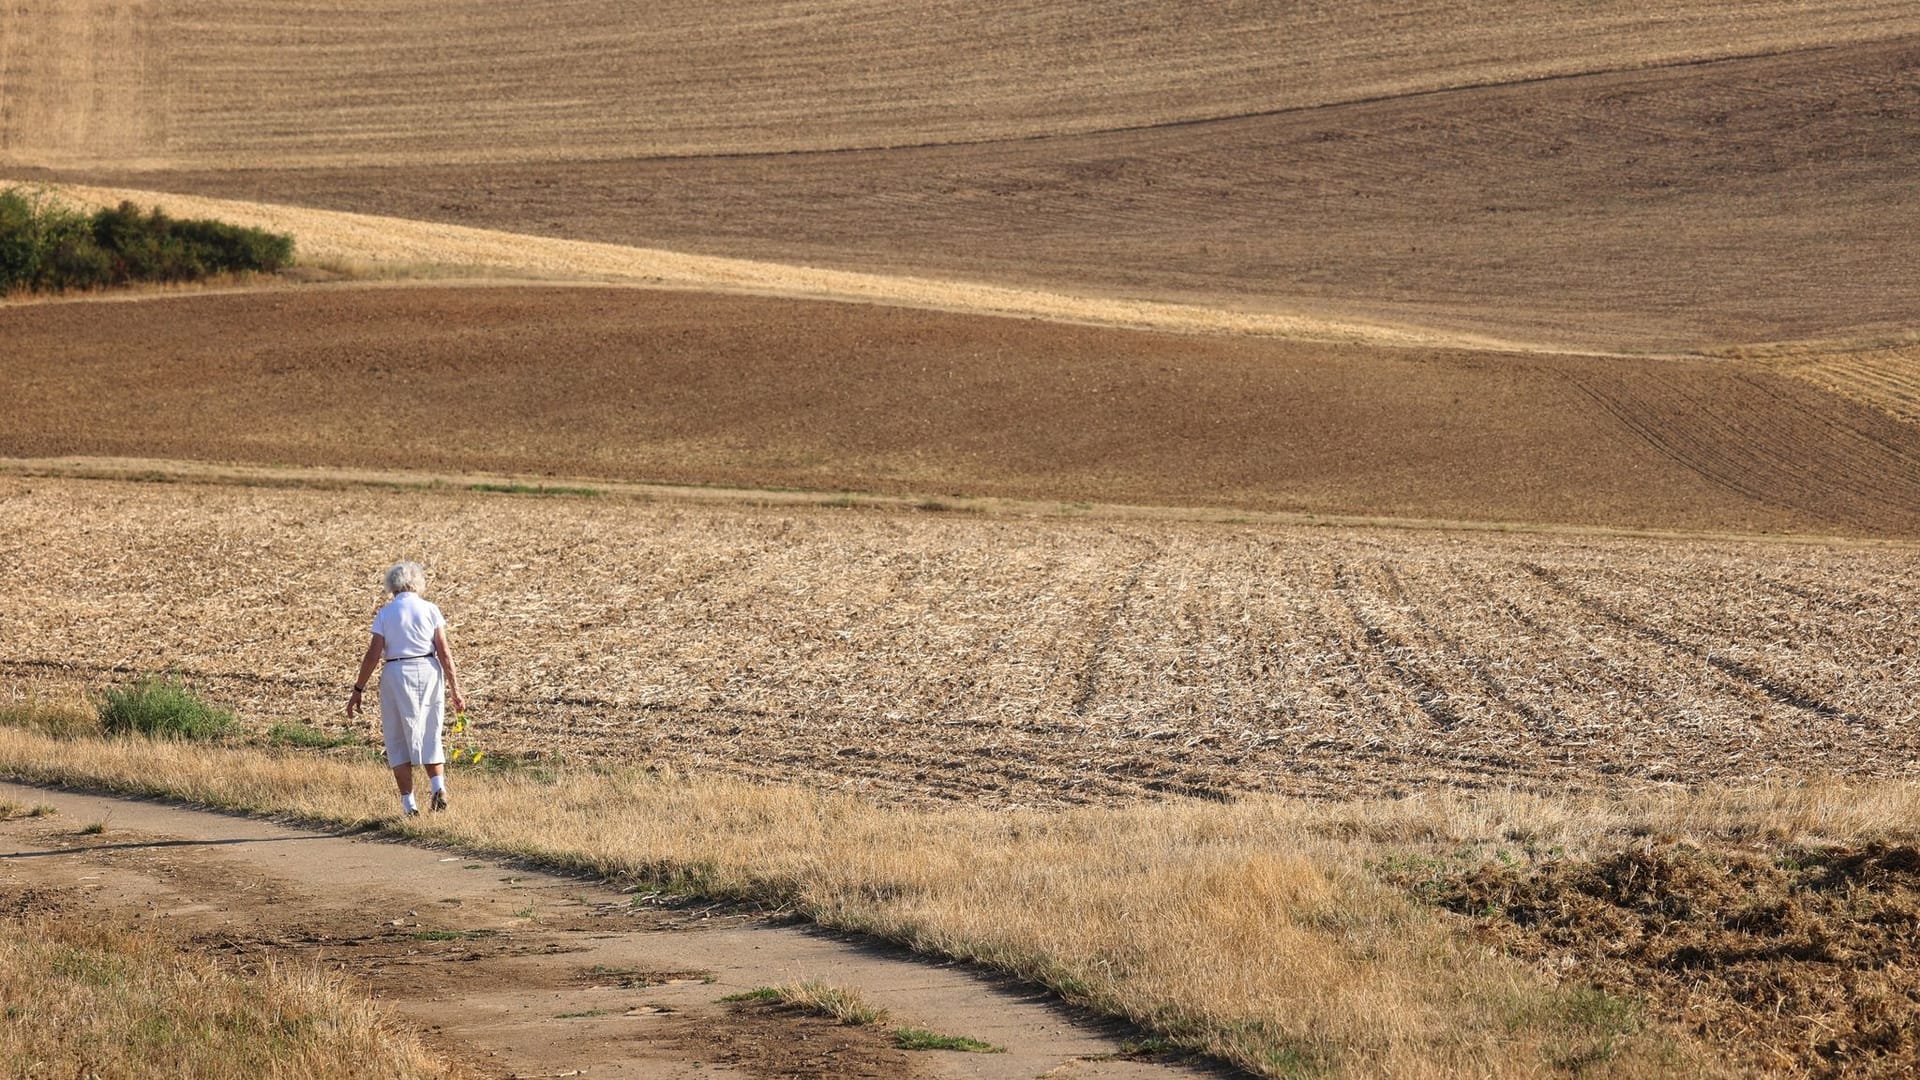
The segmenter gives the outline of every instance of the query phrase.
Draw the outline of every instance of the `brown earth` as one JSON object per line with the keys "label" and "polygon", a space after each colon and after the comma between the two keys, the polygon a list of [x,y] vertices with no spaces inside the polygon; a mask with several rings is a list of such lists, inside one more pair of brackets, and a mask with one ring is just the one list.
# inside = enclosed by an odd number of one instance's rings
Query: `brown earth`
{"label": "brown earth", "polygon": [[176,171],[74,170],[33,175],[336,209],[711,254],[1413,326],[1522,342],[1605,350],[1692,350],[1801,339],[1874,342],[1910,333],[1920,298],[1920,229],[1908,228],[1910,180],[1920,165],[1920,38],[1392,98],[1162,127],[915,149],[554,162],[549,160],[373,167],[362,161],[308,168],[220,163]]}
{"label": "brown earth", "polygon": [[[932,964],[736,910],[660,901],[601,883],[554,876],[496,860],[386,842],[379,836],[323,833],[151,803],[0,784],[10,804],[55,808],[49,816],[0,820],[0,921],[45,917],[114,919],[225,959],[241,971],[263,964],[316,964],[359,980],[389,1010],[425,1031],[430,1046],[482,1077],[602,1076],[678,1080],[866,1077],[971,1080],[1020,1080],[1047,1073],[1118,1080],[1233,1075],[1226,1070],[1128,1055],[1120,1032],[1100,1028],[1047,999],[952,965]],[[721,1002],[722,996],[806,979],[850,989],[893,1014],[893,1022],[978,1038],[1004,1048],[1002,1053],[904,1052],[891,1045],[890,1028],[856,1028],[792,1010]]]}
{"label": "brown earth", "polygon": [[1849,848],[1705,848],[1651,838],[1641,847],[1583,859],[1547,858],[1424,878],[1405,872],[1403,882],[1424,897],[1474,919],[1480,932],[1513,954],[1534,958],[1567,978],[1593,983],[1719,1044],[1723,1052],[1758,1073],[1821,1077],[1910,1077],[1920,1071],[1920,1041],[1912,1020],[1920,1008],[1920,853],[1911,845],[1869,843]]}
{"label": "brown earth", "polygon": [[1876,40],[1920,31],[1920,15],[1893,0],[1675,0],[1654,17],[1629,0],[1574,4],[1501,0],[1465,7],[1260,2],[1228,5],[1085,4],[1031,0],[985,6],[952,0],[847,1],[805,6],[762,0],[716,5],[679,0],[637,6],[534,0],[507,10],[483,0],[433,0],[423,3],[282,0],[268,17],[242,0],[15,0],[0,12],[0,160],[14,165],[86,162],[220,165],[567,159],[664,154],[765,152],[1013,138],[1213,118],[1477,84]]}
{"label": "brown earth", "polygon": [[1730,361],[1531,357],[1158,334],[868,306],[637,290],[412,287],[324,289],[0,307],[0,454],[19,458],[83,454],[455,471],[510,471],[670,482],[1236,507],[1332,514],[1722,530],[1920,536],[1920,430],[1767,368]]}

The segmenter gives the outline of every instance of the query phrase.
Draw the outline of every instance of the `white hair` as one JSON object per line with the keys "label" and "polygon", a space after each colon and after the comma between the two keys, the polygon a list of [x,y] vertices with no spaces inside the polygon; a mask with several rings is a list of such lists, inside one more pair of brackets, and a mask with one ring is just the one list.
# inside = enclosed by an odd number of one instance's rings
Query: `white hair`
{"label": "white hair", "polygon": [[425,569],[419,564],[411,561],[397,563],[388,569],[384,575],[385,587],[389,594],[397,595],[402,592],[413,592],[417,594],[424,590],[426,583]]}

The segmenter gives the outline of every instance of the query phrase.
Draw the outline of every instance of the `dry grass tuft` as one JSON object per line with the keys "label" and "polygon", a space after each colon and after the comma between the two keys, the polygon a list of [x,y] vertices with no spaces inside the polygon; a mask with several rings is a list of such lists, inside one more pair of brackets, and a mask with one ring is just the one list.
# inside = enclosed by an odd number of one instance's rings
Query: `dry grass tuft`
{"label": "dry grass tuft", "polygon": [[9,702],[4,705],[4,721],[7,725],[59,738],[98,737],[103,732],[97,711],[80,702],[66,700],[52,701],[36,696],[30,696],[22,700]]}
{"label": "dry grass tuft", "polygon": [[36,915],[0,923],[0,1059],[20,1076],[190,1076],[207,1080],[256,1080],[261,1077],[348,1078],[425,1078],[463,1075],[436,1062],[412,1037],[391,1029],[364,993],[313,968],[274,966],[244,980],[198,955],[179,951],[162,938],[67,917]]}
{"label": "dry grass tuft", "polygon": [[770,998],[786,1005],[830,1018],[851,1026],[870,1026],[882,1023],[888,1018],[887,1010],[869,1002],[858,989],[833,985],[819,980],[805,980],[772,988]]}

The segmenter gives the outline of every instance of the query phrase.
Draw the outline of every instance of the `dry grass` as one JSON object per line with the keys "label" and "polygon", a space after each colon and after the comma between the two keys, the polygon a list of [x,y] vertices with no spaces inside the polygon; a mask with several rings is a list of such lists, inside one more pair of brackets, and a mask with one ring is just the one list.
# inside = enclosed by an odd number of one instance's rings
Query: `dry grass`
{"label": "dry grass", "polygon": [[859,989],[830,984],[820,980],[804,980],[771,988],[770,998],[784,1004],[832,1018],[851,1026],[868,1026],[883,1023],[888,1017],[887,1010],[871,1003]]}
{"label": "dry grass", "polygon": [[241,977],[204,957],[181,950],[149,927],[134,931],[59,912],[0,918],[0,1059],[15,1076],[195,1077],[202,1080],[443,1078],[465,1075],[435,1061],[412,1036],[395,1030],[361,990],[314,968],[268,965],[260,972]]}
{"label": "dry grass", "polygon": [[[870,1002],[858,988],[841,986],[814,979],[755,989],[726,997],[721,1001],[745,1008],[754,1002],[789,1007],[836,1020],[845,1025],[860,1027],[883,1025],[890,1018],[887,1010]],[[890,1032],[894,1047],[905,1050],[945,1050],[974,1053],[999,1053],[1006,1049],[971,1037],[949,1035],[921,1028],[899,1027]]]}
{"label": "dry grass", "polygon": [[47,816],[55,813],[55,809],[44,804],[25,805],[8,801],[0,801],[0,821],[4,821],[19,818],[34,818]]}
{"label": "dry grass", "polygon": [[1781,370],[1828,390],[1872,406],[1905,423],[1920,423],[1920,346],[1909,345],[1786,360],[1780,363]]}
{"label": "dry grass", "polygon": [[[1374,877],[1367,865],[1399,850],[1500,843],[1501,830],[1522,827],[1572,843],[1601,843],[1610,824],[1650,816],[1684,817],[1687,799],[1649,800],[1595,813],[1601,803],[1457,797],[1331,804],[1263,798],[1229,806],[1190,803],[1043,814],[893,811],[801,789],[625,772],[572,773],[547,782],[516,774],[457,776],[460,812],[390,825],[398,833],[535,859],[648,885],[778,906],[820,921],[1008,971],[1267,1075],[1537,1076],[1567,1058],[1592,1058],[1621,1075],[1685,1075],[1707,1066],[1657,1022],[1593,1023],[1584,989],[1560,986],[1463,938],[1451,923]],[[363,823],[388,801],[380,769],[263,751],[198,749],[170,743],[66,741],[11,728],[0,731],[0,772],[336,823]],[[1854,792],[1830,788],[1809,798],[1840,805]],[[1887,809],[1914,810],[1912,792],[1888,798]],[[1731,808],[1702,809],[1724,830]],[[1779,794],[1747,796],[1759,812]]]}
{"label": "dry grass", "polygon": [[301,259],[354,277],[381,280],[516,279],[628,284],[842,300],[1172,331],[1261,335],[1310,340],[1501,348],[1499,340],[1468,333],[1432,333],[1379,323],[1272,312],[1235,311],[1197,305],[1111,298],[902,275],[874,274],[520,234],[414,220],[129,189],[52,185],[47,191],[84,209],[115,205],[124,200],[159,207],[174,216],[202,216],[296,235]]}

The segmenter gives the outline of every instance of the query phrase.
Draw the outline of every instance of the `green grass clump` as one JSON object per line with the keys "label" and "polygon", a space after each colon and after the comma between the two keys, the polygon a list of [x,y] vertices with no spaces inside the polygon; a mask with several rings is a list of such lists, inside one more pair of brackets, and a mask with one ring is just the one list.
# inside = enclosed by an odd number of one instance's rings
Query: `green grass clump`
{"label": "green grass clump", "polygon": [[1006,1048],[968,1037],[945,1035],[919,1028],[898,1028],[893,1033],[893,1041],[897,1048],[910,1051],[945,1050],[978,1053],[1004,1053]]}
{"label": "green grass clump", "polygon": [[239,725],[233,714],[203,701],[182,685],[164,678],[143,678],[128,686],[106,691],[98,711],[101,728],[110,735],[138,734],[153,738],[200,740],[222,739],[233,734]]}
{"label": "green grass clump", "polygon": [[204,219],[174,219],[156,208],[145,212],[130,202],[88,214],[32,191],[14,187],[0,189],[0,294],[18,290],[41,291],[84,290],[142,282],[178,282],[202,280],[218,273],[276,272],[293,262],[293,241],[291,236]]}

